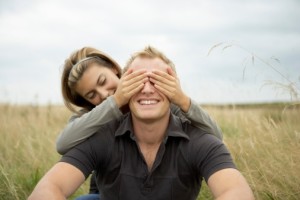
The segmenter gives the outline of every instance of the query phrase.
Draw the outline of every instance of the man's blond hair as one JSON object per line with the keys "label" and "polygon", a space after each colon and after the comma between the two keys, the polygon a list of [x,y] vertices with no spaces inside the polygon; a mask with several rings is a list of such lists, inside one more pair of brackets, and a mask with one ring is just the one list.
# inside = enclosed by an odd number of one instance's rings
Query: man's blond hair
{"label": "man's blond hair", "polygon": [[176,71],[174,63],[161,52],[156,49],[155,48],[150,46],[146,46],[143,50],[137,52],[131,55],[130,59],[127,62],[123,70],[123,73],[126,72],[134,60],[139,57],[155,58],[159,58],[163,61],[169,66],[170,66],[172,70],[176,73]]}

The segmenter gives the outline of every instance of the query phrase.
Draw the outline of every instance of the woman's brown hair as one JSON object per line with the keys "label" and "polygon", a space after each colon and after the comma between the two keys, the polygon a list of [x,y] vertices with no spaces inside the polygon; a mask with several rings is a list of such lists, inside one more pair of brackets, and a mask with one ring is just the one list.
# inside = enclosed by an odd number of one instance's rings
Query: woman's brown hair
{"label": "woman's brown hair", "polygon": [[65,61],[63,67],[63,71],[61,79],[61,87],[64,103],[68,109],[79,114],[80,113],[76,110],[76,106],[83,108],[87,111],[89,111],[95,107],[95,106],[82,97],[75,91],[75,87],[77,83],[80,79],[85,71],[91,64],[96,63],[102,66],[115,69],[118,71],[117,76],[120,78],[122,74],[122,70],[117,62],[109,56],[101,51],[91,47],[84,47],[72,53]]}

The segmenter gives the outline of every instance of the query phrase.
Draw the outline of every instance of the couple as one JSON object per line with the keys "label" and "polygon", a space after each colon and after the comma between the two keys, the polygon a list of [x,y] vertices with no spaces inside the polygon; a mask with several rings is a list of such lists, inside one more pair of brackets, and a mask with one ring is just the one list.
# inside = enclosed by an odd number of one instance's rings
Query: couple
{"label": "couple", "polygon": [[[204,178],[216,199],[253,199],[253,194],[245,179],[236,168],[228,151],[222,141],[211,134],[219,134],[214,123],[200,127],[190,115],[190,122],[176,116],[171,112],[170,101],[175,104],[181,113],[189,113],[194,105],[181,91],[174,72],[174,65],[167,57],[152,47],[146,47],[145,49],[134,54],[128,62],[124,70],[126,71],[115,88],[113,79],[107,79],[110,73],[114,73],[116,77],[121,76],[115,64],[103,57],[99,59],[98,56],[83,58],[76,62],[68,72],[69,76],[63,82],[63,92],[65,99],[72,99],[71,103],[91,111],[74,120],[70,130],[82,118],[97,119],[95,110],[105,103],[109,106],[121,108],[115,113],[107,112],[112,117],[100,126],[85,127],[83,131],[90,132],[88,136],[71,136],[64,130],[58,139],[57,145],[59,153],[65,153],[60,161],[40,180],[29,199],[64,199],[73,193],[81,185],[91,172],[95,171],[97,185],[99,186],[102,199],[196,199],[200,190],[202,179]],[[97,87],[93,87],[92,81],[95,69],[100,65],[104,66],[96,79]],[[125,112],[127,104],[131,112]],[[89,66],[85,71],[83,63]],[[118,117],[112,116],[118,113]],[[120,110],[124,111],[124,115]]]}

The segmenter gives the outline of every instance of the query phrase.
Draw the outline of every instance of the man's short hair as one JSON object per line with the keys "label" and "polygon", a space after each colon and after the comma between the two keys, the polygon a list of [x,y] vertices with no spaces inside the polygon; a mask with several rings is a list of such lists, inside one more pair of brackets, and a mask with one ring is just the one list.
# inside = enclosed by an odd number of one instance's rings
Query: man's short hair
{"label": "man's short hair", "polygon": [[134,60],[135,59],[138,57],[155,58],[159,58],[164,61],[167,65],[171,67],[174,72],[176,73],[176,71],[174,63],[161,52],[155,48],[150,46],[146,46],[143,50],[137,52],[131,55],[131,57],[127,62],[123,70],[123,73],[125,73],[128,69]]}

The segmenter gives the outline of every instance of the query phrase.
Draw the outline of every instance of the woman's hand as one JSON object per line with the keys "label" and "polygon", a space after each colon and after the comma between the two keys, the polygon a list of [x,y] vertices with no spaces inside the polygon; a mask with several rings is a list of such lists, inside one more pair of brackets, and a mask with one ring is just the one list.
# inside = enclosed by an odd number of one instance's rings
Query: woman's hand
{"label": "woman's hand", "polygon": [[185,94],[182,90],[180,84],[180,82],[175,72],[169,67],[168,67],[167,71],[168,73],[158,70],[154,70],[149,74],[150,78],[150,82],[154,83],[154,87],[167,96],[171,102],[180,107],[183,112],[188,112],[188,110],[190,106],[190,98],[187,96]]}
{"label": "woman's hand", "polygon": [[118,85],[118,87],[114,95],[113,95],[118,106],[120,108],[128,103],[129,99],[135,94],[141,90],[144,86],[144,84],[148,79],[147,74],[145,69],[133,71],[132,69],[128,69],[122,76]]}

